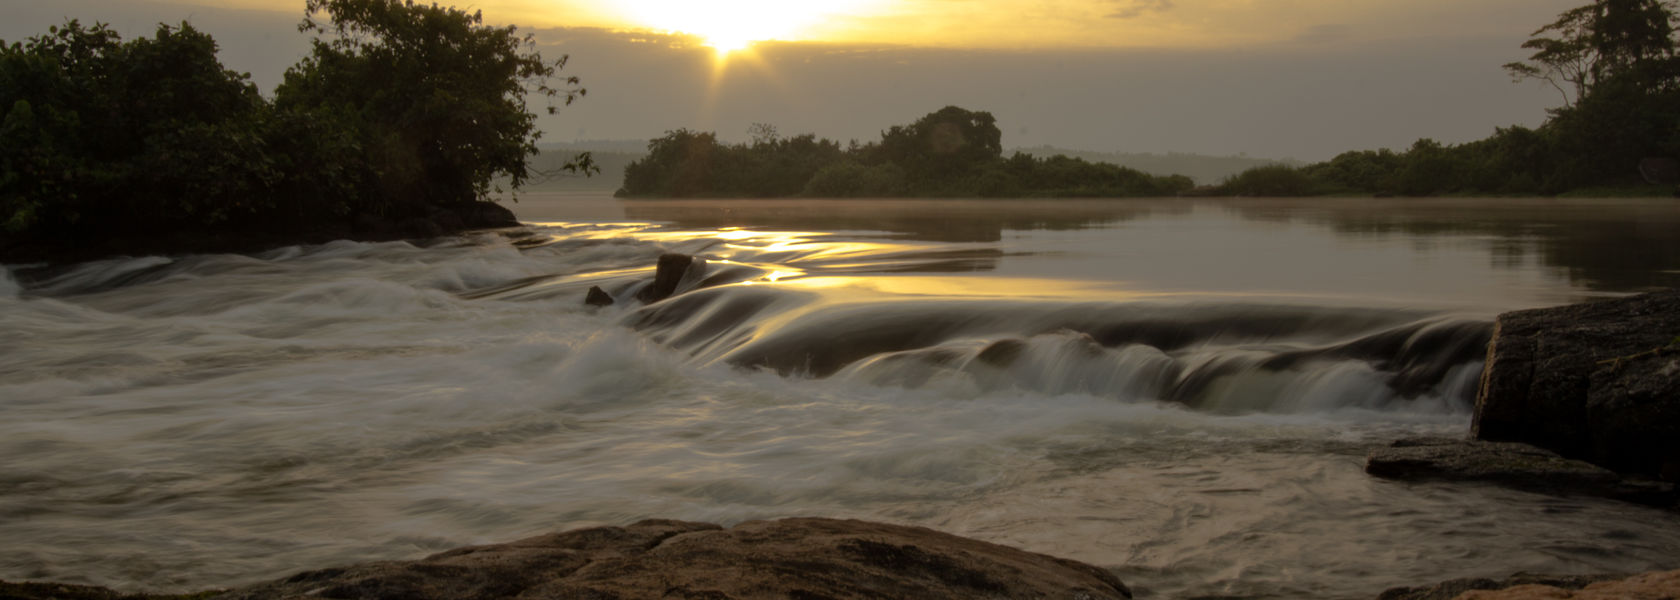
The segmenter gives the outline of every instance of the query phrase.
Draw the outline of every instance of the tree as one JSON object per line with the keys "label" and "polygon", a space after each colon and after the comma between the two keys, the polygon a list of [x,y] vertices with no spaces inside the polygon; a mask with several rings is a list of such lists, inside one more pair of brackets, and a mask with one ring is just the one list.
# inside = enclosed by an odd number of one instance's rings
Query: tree
{"label": "tree", "polygon": [[[516,189],[531,176],[525,159],[537,153],[535,117],[526,100],[529,94],[547,100],[550,114],[558,101],[568,104],[586,93],[575,77],[557,77],[568,57],[548,62],[536,52],[532,36],[518,34],[515,27],[484,26],[481,13],[398,0],[308,0],[300,31],[316,33],[310,55],[287,72],[274,100],[280,110],[304,113],[355,131],[367,167],[358,176],[359,191],[373,212],[400,211],[421,204],[460,204],[488,198],[495,177],[505,176]],[[329,24],[315,20],[319,13],[329,18]]]}
{"label": "tree", "polygon": [[1676,51],[1672,24],[1674,19],[1671,0],[1597,0],[1591,4],[1566,11],[1555,21],[1536,30],[1521,47],[1536,51],[1527,61],[1509,63],[1503,66],[1516,80],[1535,79],[1548,83],[1562,94],[1566,108],[1574,106],[1600,84],[1617,76],[1644,71],[1654,62],[1674,58]]}
{"label": "tree", "polygon": [[88,28],[73,20],[22,43],[0,44],[0,221],[7,232],[78,229],[88,236],[144,229],[166,229],[219,223],[263,209],[267,204],[262,189],[276,177],[263,153],[260,124],[266,105],[246,75],[228,70],[217,61],[215,41],[189,24],[159,25],[154,36],[126,41],[102,23]]}
{"label": "tree", "polygon": [[1002,154],[1001,133],[993,116],[985,111],[969,111],[953,105],[924,116],[909,126],[893,126],[883,134],[878,149],[880,159],[901,166],[912,180],[940,185],[973,169],[1000,159]]}

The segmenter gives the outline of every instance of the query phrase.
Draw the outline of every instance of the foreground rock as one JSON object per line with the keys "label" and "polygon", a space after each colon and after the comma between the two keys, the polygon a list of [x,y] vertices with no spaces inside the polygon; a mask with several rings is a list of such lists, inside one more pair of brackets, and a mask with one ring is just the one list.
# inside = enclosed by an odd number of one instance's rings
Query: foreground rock
{"label": "foreground rock", "polygon": [[1478,579],[1459,579],[1427,587],[1390,589],[1379,596],[1379,600],[1517,600],[1540,599],[1563,600],[1670,600],[1680,597],[1680,570],[1633,575],[1596,575],[1554,576],[1519,574],[1504,580]]}
{"label": "foreground rock", "polygon": [[1490,343],[1472,427],[1472,436],[1482,440],[1523,442],[1550,449],[1566,457],[1583,459],[1619,472],[1646,474],[1680,482],[1680,289],[1614,300],[1501,314]]}
{"label": "foreground rock", "polygon": [[1662,507],[1674,507],[1680,498],[1673,484],[1625,476],[1584,461],[1567,459],[1547,450],[1520,443],[1434,438],[1418,438],[1398,441],[1369,455],[1365,469],[1369,474],[1390,479],[1487,482],[1536,492],[1601,496]]}
{"label": "foreground rock", "polygon": [[977,598],[1116,599],[1132,597],[1127,587],[1107,571],[1085,564],[917,528],[847,520],[803,518],[743,523],[727,530],[710,524],[650,519],[627,527],[601,527],[540,536],[505,544],[460,548],[415,561],[371,563],[347,568],[312,571],[218,596],[226,599],[339,598],[396,599],[588,598],[593,599],[683,598],[718,600],[757,598],[831,599],[870,598]]}
{"label": "foreground rock", "polygon": [[[1520,573],[1501,580],[1482,578],[1468,578],[1451,580],[1430,586],[1392,588],[1379,595],[1377,600],[1456,600],[1468,593],[1483,593],[1487,591],[1500,591],[1509,589],[1530,590],[1540,586],[1562,593],[1580,589],[1596,583],[1615,580],[1626,575],[1578,575],[1560,576]],[[1565,596],[1521,596],[1526,597],[1553,598]]]}

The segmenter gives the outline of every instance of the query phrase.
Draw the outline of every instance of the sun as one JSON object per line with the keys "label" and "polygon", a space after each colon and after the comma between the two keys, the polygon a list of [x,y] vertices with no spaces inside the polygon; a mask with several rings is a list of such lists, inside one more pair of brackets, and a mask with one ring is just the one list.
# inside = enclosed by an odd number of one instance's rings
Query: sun
{"label": "sun", "polygon": [[810,30],[836,15],[858,9],[872,0],[716,0],[709,2],[696,2],[692,0],[622,0],[615,3],[625,19],[635,24],[664,31],[685,33],[699,37],[721,57],[749,47],[755,42],[773,40],[804,40]]}

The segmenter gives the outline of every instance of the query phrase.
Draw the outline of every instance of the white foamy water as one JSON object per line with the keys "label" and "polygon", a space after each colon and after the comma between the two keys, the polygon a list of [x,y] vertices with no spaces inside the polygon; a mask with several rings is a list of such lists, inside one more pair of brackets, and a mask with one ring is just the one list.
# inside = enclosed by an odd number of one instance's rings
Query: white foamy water
{"label": "white foamy water", "polygon": [[[127,589],[181,590],[249,583],[310,568],[418,556],[460,545],[653,517],[722,522],[807,514],[913,523],[1110,567],[1145,597],[1372,597],[1383,588],[1462,576],[1676,568],[1680,524],[1668,513],[1596,499],[1550,497],[1475,485],[1399,484],[1365,476],[1364,453],[1401,435],[1462,435],[1491,315],[1503,310],[1668,284],[1676,266],[1675,209],[1637,203],[1583,217],[1572,204],[1356,211],[1333,204],[1183,204],[1176,202],[1031,204],[630,203],[623,215],[417,244],[339,242],[261,254],[106,260],[48,274],[21,270],[0,280],[0,579],[83,581]],[[645,308],[628,301],[666,250],[707,256],[710,285]],[[1632,239],[1656,255],[1630,267],[1597,241]],[[596,310],[581,303],[589,285],[606,287],[621,304]],[[535,204],[533,220],[564,218],[568,205]],[[1579,218],[1572,234],[1554,224]]]}

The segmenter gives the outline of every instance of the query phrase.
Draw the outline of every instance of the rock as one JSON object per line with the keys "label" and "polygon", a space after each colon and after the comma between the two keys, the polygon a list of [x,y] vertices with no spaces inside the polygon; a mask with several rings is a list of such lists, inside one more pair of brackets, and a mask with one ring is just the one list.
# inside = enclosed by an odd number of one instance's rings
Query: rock
{"label": "rock", "polygon": [[1477,590],[1502,590],[1519,586],[1547,586],[1557,590],[1577,590],[1598,582],[1615,579],[1626,575],[1577,575],[1561,576],[1520,573],[1503,580],[1480,578],[1455,579],[1431,586],[1392,588],[1379,595],[1377,600],[1454,600]]}
{"label": "rock", "polygon": [[705,259],[683,254],[667,253],[660,256],[657,263],[655,278],[652,283],[638,292],[636,298],[644,303],[649,304],[668,298],[675,293],[685,277],[691,269],[704,270]]}
{"label": "rock", "polygon": [[999,598],[1116,599],[1132,597],[1127,587],[1113,575],[1094,566],[949,535],[922,528],[846,520],[801,518],[747,522],[726,530],[711,524],[663,520],[644,521],[625,527],[600,527],[539,536],[504,544],[458,548],[416,561],[382,562],[302,573],[219,596],[231,600],[330,598],[479,599],[504,598],[580,598],[603,599],[676,598],[719,600],[754,598],[833,599],[866,598]]}
{"label": "rock", "polygon": [[1490,343],[1472,426],[1472,436],[1482,440],[1524,442],[1555,451],[1565,457],[1583,459],[1620,472],[1655,475],[1671,481],[1680,480],[1680,289],[1626,298],[1554,308],[1500,314]]}
{"label": "rock", "polygon": [[1383,478],[1407,480],[1479,481],[1538,492],[1601,496],[1665,507],[1674,507],[1677,497],[1674,485],[1624,477],[1612,471],[1583,461],[1567,459],[1549,451],[1522,443],[1434,438],[1399,440],[1389,447],[1376,450],[1368,456],[1366,473]]}
{"label": "rock", "polygon": [[599,307],[612,305],[615,301],[613,297],[604,290],[598,286],[592,286],[587,292],[585,300],[586,305]]}
{"label": "rock", "polygon": [[1680,571],[1670,571],[1641,574],[1624,579],[1594,582],[1582,587],[1566,587],[1544,583],[1525,584],[1494,591],[1474,591],[1458,596],[1458,600],[1514,600],[1537,599],[1580,600],[1670,600],[1680,597]]}

